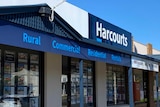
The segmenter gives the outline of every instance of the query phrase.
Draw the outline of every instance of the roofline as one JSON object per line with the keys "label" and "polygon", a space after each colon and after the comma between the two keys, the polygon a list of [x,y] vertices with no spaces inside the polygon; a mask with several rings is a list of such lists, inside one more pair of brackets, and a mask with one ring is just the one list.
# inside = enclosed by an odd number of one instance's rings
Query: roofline
{"label": "roofline", "polygon": [[[0,6],[0,15],[14,14],[23,13],[34,12],[38,12],[40,7],[50,7],[46,4],[40,4],[36,5],[28,5],[14,6]],[[22,8],[24,9],[21,9]]]}

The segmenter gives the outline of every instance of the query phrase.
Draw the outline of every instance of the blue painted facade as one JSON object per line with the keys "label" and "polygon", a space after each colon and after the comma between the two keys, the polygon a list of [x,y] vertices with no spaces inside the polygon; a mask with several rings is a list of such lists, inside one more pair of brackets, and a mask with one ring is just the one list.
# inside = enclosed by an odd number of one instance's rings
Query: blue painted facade
{"label": "blue painted facade", "polygon": [[4,21],[0,21],[0,34],[2,35],[0,41],[1,44],[11,45],[14,46],[24,48],[41,51],[46,52],[51,52],[68,56],[73,57],[96,61],[102,61],[108,63],[121,65],[130,67],[130,56],[123,53],[120,53],[95,46],[91,45],[81,42],[77,42],[71,39],[61,37],[54,34],[49,34],[40,32],[36,32],[30,29],[18,26]]}

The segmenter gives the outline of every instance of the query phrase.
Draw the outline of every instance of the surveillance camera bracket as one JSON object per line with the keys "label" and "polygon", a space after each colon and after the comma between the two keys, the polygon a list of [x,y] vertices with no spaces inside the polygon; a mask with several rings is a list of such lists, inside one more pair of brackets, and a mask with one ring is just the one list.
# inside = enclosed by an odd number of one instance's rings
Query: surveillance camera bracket
{"label": "surveillance camera bracket", "polygon": [[54,19],[54,12],[56,7],[57,7],[66,1],[67,0],[64,0],[62,1],[56,5],[51,9],[51,16],[49,16],[49,21],[51,21],[51,23]]}

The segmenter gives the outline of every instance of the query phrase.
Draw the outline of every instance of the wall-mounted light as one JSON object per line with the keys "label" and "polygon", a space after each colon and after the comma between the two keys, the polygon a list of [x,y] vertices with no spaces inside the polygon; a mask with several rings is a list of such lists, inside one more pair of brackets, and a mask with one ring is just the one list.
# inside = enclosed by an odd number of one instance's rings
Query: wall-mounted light
{"label": "wall-mounted light", "polygon": [[41,16],[46,17],[50,17],[51,13],[51,9],[48,7],[40,7],[39,12]]}

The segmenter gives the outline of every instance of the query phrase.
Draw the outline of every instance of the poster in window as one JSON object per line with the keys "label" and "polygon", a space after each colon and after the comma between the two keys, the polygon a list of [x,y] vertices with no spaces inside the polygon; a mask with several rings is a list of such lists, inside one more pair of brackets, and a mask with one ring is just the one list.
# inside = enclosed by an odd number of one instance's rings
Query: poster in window
{"label": "poster in window", "polygon": [[38,98],[30,98],[30,102],[29,100],[30,104],[30,107],[38,107]]}
{"label": "poster in window", "polygon": [[30,86],[29,89],[29,96],[39,96],[39,87]]}
{"label": "poster in window", "polygon": [[37,65],[30,65],[30,75],[39,75],[39,66]]}
{"label": "poster in window", "polygon": [[18,85],[27,85],[28,84],[28,80],[29,72],[27,69],[27,64],[21,63],[19,63],[18,66],[18,72],[15,72],[15,75],[18,76]]}
{"label": "poster in window", "polygon": [[71,104],[76,104],[76,99],[75,95],[72,95],[71,98]]}
{"label": "poster in window", "polygon": [[31,53],[30,58],[31,63],[36,64],[40,63],[39,62],[39,56],[34,54],[32,54]]}
{"label": "poster in window", "polygon": [[4,73],[9,74],[15,72],[15,64],[16,63],[6,62],[4,64]]}
{"label": "poster in window", "polygon": [[17,87],[17,94],[20,95],[27,95],[27,87]]}
{"label": "poster in window", "polygon": [[34,86],[39,86],[39,76],[35,75],[31,75],[29,78],[29,84],[33,85]]}
{"label": "poster in window", "polygon": [[24,86],[28,85],[28,77],[24,75],[19,75],[18,78],[18,85],[20,86]]}
{"label": "poster in window", "polygon": [[28,55],[27,53],[18,53],[18,62],[22,62],[27,63]]}
{"label": "poster in window", "polygon": [[15,85],[15,75],[11,75],[11,86]]}
{"label": "poster in window", "polygon": [[5,51],[5,56],[4,57],[5,61],[10,62],[14,62],[15,60],[15,53],[10,51]]}
{"label": "poster in window", "polygon": [[4,85],[6,86],[11,85],[11,75],[7,74],[5,75],[4,76]]}
{"label": "poster in window", "polygon": [[15,63],[11,63],[11,73],[15,72]]}
{"label": "poster in window", "polygon": [[107,94],[108,98],[108,101],[112,101],[111,102],[115,99],[113,97],[114,95],[113,90],[108,90],[108,96]]}
{"label": "poster in window", "polygon": [[28,73],[27,70],[28,67],[27,64],[23,63],[19,63],[18,66],[18,73],[19,71],[22,75],[23,72],[23,74],[27,74]]}
{"label": "poster in window", "polygon": [[76,97],[77,104],[78,103],[80,103],[80,97],[79,93]]}
{"label": "poster in window", "polygon": [[11,64],[9,63],[4,63],[4,73],[9,74],[11,73]]}
{"label": "poster in window", "polygon": [[5,96],[10,95],[14,95],[14,87],[4,87],[3,91],[4,89],[3,93],[4,91],[4,94]]}

